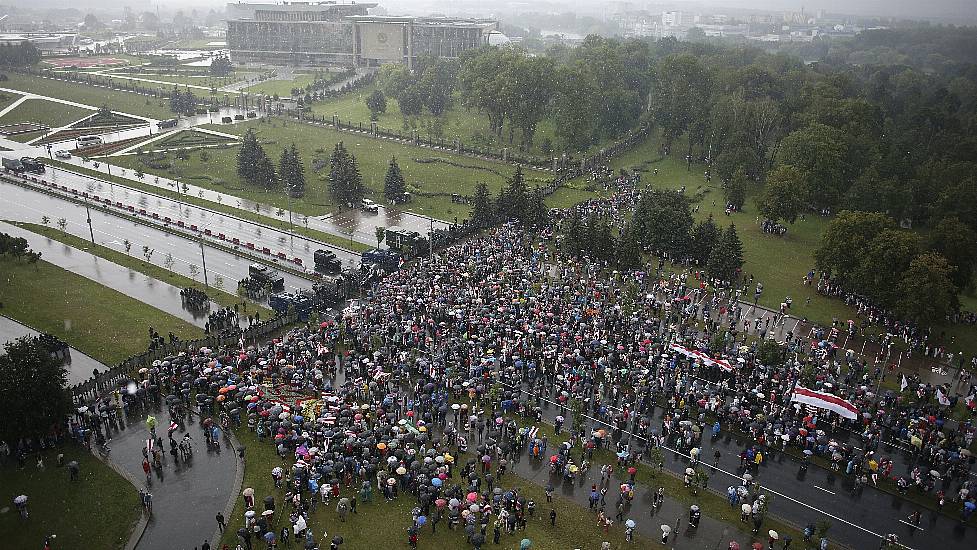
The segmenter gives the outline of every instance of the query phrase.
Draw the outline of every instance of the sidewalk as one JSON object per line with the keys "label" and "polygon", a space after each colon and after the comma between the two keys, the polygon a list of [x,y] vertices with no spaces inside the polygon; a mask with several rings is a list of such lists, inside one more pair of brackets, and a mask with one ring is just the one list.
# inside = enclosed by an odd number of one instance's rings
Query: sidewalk
{"label": "sidewalk", "polygon": [[145,532],[135,546],[141,550],[189,550],[199,547],[205,539],[214,544],[215,514],[223,511],[238,490],[234,483],[238,473],[237,454],[223,443],[221,451],[207,450],[205,438],[196,415],[187,420],[184,428],[178,428],[172,437],[178,442],[188,431],[193,439],[193,454],[187,462],[174,463],[170,455],[165,435],[170,419],[166,411],[156,409],[132,415],[122,429],[114,432],[110,443],[111,451],[108,459],[134,479],[137,488],[147,489],[146,477],[142,469],[142,449],[150,435],[145,425],[146,414],[157,417],[157,434],[163,437],[165,449],[162,470],[153,470],[148,490],[152,495],[152,511]]}

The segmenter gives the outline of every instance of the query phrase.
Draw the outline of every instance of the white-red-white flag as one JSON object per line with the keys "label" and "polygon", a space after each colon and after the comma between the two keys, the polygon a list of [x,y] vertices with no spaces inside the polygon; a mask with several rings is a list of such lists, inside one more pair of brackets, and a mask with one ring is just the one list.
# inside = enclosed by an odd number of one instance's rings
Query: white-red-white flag
{"label": "white-red-white flag", "polygon": [[854,419],[859,416],[859,411],[853,404],[839,397],[829,393],[816,391],[800,386],[796,386],[791,396],[791,401],[809,405],[834,412],[845,418]]}

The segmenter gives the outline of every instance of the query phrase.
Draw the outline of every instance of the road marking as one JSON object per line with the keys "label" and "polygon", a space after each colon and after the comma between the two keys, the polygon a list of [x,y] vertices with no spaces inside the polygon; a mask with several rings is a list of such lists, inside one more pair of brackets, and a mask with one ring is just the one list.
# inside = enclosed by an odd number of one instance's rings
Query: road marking
{"label": "road marking", "polygon": [[912,528],[920,531],[924,531],[924,529],[914,524],[908,522],[904,520],[900,519],[899,522],[911,527]]}
{"label": "road marking", "polygon": [[830,494],[833,495],[837,494],[836,493],[827,489],[821,487],[816,485],[813,485],[813,487],[820,490]]}
{"label": "road marking", "polygon": [[[758,486],[772,494],[778,496],[835,520],[862,531],[879,539],[884,539],[884,536],[861,526],[850,522],[842,518],[829,513],[761,484],[757,483]],[[518,387],[507,384],[503,382],[503,384],[522,393],[536,397],[553,405],[564,407],[562,405],[529,391],[522,389],[521,385]],[[743,477],[723,469],[714,467],[712,471],[717,471],[741,481],[746,481]],[[691,459],[690,455],[663,445],[657,445],[667,451],[680,456]],[[583,417],[594,421],[610,428],[615,427],[599,419],[584,414]],[[643,437],[626,430],[622,430],[622,433],[647,442],[648,440]],[[907,550],[915,550],[910,547],[901,543],[896,543],[898,546]]]}

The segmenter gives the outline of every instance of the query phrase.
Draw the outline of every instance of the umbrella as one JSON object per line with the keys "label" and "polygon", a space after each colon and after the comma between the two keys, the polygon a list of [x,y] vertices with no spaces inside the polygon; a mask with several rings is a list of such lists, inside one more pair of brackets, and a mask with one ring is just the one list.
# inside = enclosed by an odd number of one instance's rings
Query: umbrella
{"label": "umbrella", "polygon": [[342,536],[336,535],[338,536],[333,537],[332,542],[333,543],[337,545],[343,544],[343,540],[344,540]]}
{"label": "umbrella", "polygon": [[691,468],[687,468],[685,472],[688,475],[692,475],[695,473],[694,469],[690,467]]}
{"label": "umbrella", "polygon": [[425,525],[427,520],[426,516],[421,515],[417,517],[417,523],[420,527],[421,526]]}
{"label": "umbrella", "polygon": [[431,480],[432,485],[435,487],[440,487],[443,485],[443,481],[439,478],[436,477]]}
{"label": "umbrella", "polygon": [[521,540],[520,545],[520,550],[527,550],[531,547],[532,543],[531,539],[526,538]]}
{"label": "umbrella", "polygon": [[769,530],[768,533],[769,537],[773,540],[777,540],[779,539],[779,535],[777,531],[773,530]]}
{"label": "umbrella", "polygon": [[264,516],[270,516],[275,512],[272,510],[264,510],[261,515]]}
{"label": "umbrella", "polygon": [[739,543],[735,541],[730,541],[728,549],[731,550],[740,550],[740,547]]}
{"label": "umbrella", "polygon": [[636,525],[636,522],[632,519],[628,519],[625,523],[626,527],[633,529]]}
{"label": "umbrella", "polygon": [[664,534],[668,534],[673,529],[668,525],[663,524],[660,527]]}
{"label": "umbrella", "polygon": [[13,499],[13,502],[17,505],[22,505],[26,503],[28,499],[28,496],[21,494]]}

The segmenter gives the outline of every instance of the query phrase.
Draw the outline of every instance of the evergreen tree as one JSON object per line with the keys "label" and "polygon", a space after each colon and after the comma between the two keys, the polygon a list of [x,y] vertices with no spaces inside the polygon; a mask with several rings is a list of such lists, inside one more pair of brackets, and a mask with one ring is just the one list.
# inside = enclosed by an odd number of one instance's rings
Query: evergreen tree
{"label": "evergreen tree", "polygon": [[720,236],[720,231],[714,221],[711,214],[706,220],[698,223],[693,227],[691,238],[691,257],[701,265],[706,265],[709,259],[710,255]]}
{"label": "evergreen tree", "polygon": [[370,112],[370,117],[371,121],[375,121],[379,119],[379,114],[386,112],[387,106],[385,94],[379,89],[375,89],[365,100],[367,106]]}
{"label": "evergreen tree", "polygon": [[735,280],[739,271],[742,267],[744,262],[743,257],[742,244],[736,232],[734,224],[730,224],[727,229],[723,231],[717,243],[713,248],[708,261],[707,269],[710,275],[725,281],[731,281]]}
{"label": "evergreen tree", "polygon": [[487,186],[484,182],[477,182],[472,201],[472,206],[470,218],[470,223],[476,230],[480,230],[489,227],[494,224],[495,218],[495,214]]}
{"label": "evergreen tree", "polygon": [[397,202],[402,200],[406,192],[406,183],[394,156],[391,160],[386,173],[384,183],[384,196],[388,201]]}
{"label": "evergreen tree", "polygon": [[533,226],[542,227],[547,223],[548,211],[546,207],[544,198],[541,190],[537,187],[532,191],[527,209],[527,223]]}
{"label": "evergreen tree", "polygon": [[527,222],[527,203],[528,193],[522,172],[521,167],[517,165],[515,173],[508,181],[507,185],[500,194],[498,208],[500,215],[509,218],[515,218],[522,222]]}
{"label": "evergreen tree", "polygon": [[262,158],[266,156],[264,150],[258,142],[256,135],[253,129],[249,128],[243,137],[241,146],[238,152],[237,161],[237,174],[248,184],[255,185],[258,183],[257,176],[257,167]]}
{"label": "evergreen tree", "polygon": [[283,148],[279,164],[279,178],[287,193],[293,197],[300,197],[304,195],[305,186],[304,171],[301,160],[295,144],[294,143],[289,147]]}
{"label": "evergreen tree", "polygon": [[278,179],[276,175],[274,164],[269,157],[263,154],[255,168],[255,180],[254,184],[262,186],[265,191],[270,191],[276,187]]}
{"label": "evergreen tree", "polygon": [[615,247],[615,259],[619,268],[623,270],[634,268],[641,264],[641,249],[640,244],[634,224],[630,223],[625,227],[621,236],[616,240]]}

